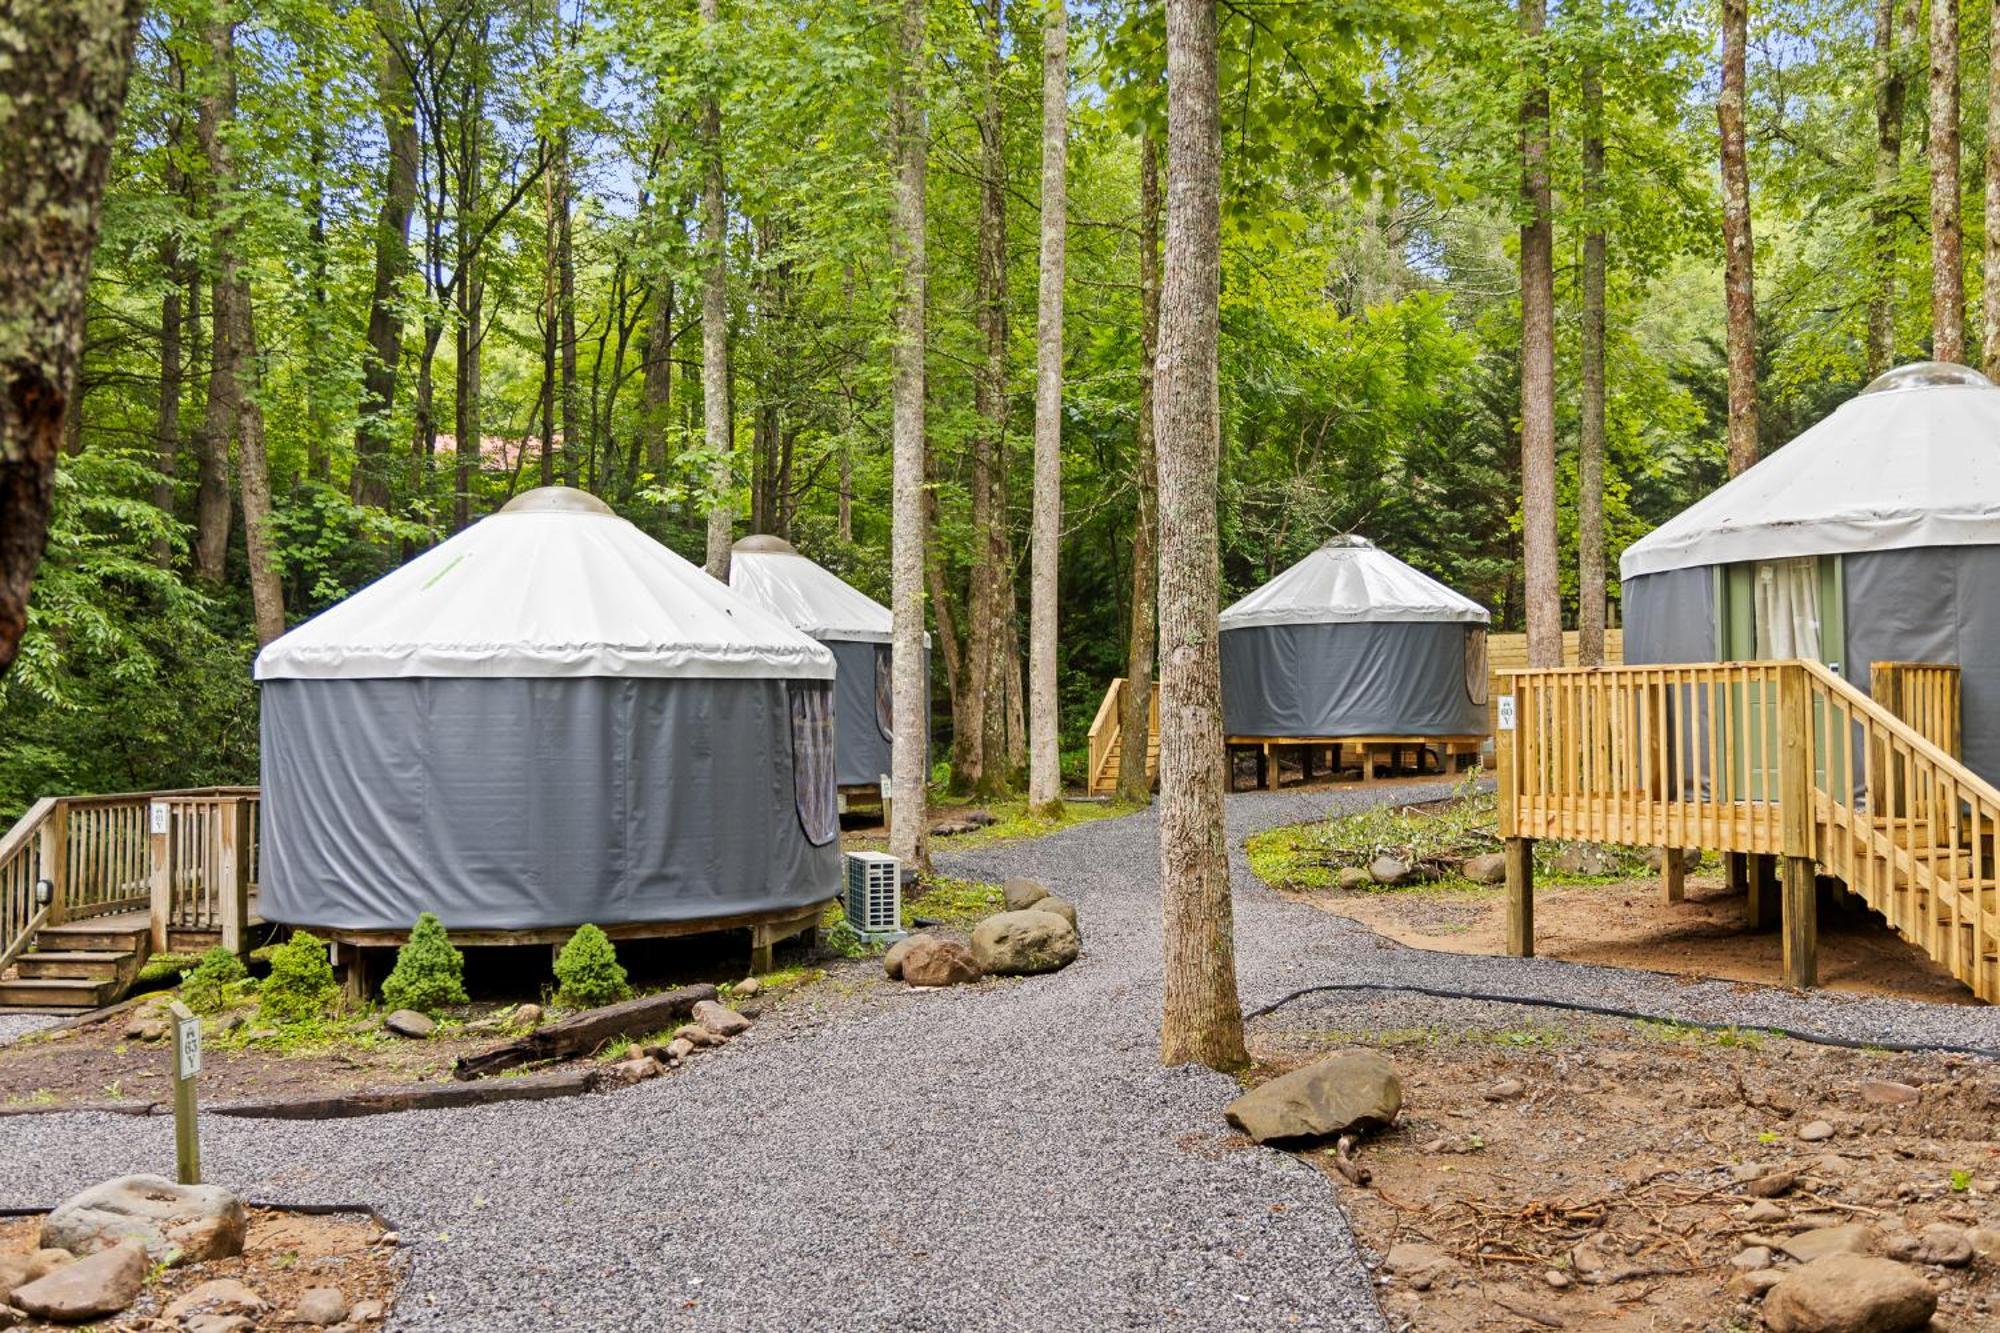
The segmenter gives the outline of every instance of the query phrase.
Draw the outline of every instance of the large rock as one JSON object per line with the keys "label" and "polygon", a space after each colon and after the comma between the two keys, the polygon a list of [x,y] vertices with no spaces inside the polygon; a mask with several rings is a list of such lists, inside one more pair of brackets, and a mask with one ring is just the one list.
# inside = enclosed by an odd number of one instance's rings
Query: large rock
{"label": "large rock", "polygon": [[1840,1255],[1865,1255],[1871,1248],[1873,1229],[1864,1222],[1817,1228],[1798,1233],[1780,1242],[1783,1251],[1802,1264],[1808,1264],[1826,1257]]}
{"label": "large rock", "polygon": [[1003,900],[1005,911],[1012,912],[1024,910],[1030,905],[1051,895],[1048,888],[1036,881],[1019,877],[1010,877],[1005,881],[1003,889]]}
{"label": "large rock", "polygon": [[241,1254],[248,1220],[243,1204],[228,1190],[212,1185],[184,1186],[157,1176],[137,1175],[115,1178],[81,1192],[59,1205],[42,1223],[41,1245],[84,1255],[111,1248],[128,1239],[140,1241],[152,1262],[193,1263]]}
{"label": "large rock", "polygon": [[1370,878],[1376,883],[1385,886],[1395,886],[1401,884],[1411,876],[1411,868],[1407,863],[1395,857],[1384,855],[1373,859],[1367,868]]}
{"label": "large rock", "polygon": [[387,1015],[382,1021],[383,1028],[396,1035],[419,1040],[428,1038],[436,1032],[436,1022],[423,1013],[408,1009],[399,1009]]}
{"label": "large rock", "polygon": [[752,1025],[751,1021],[739,1013],[715,1001],[703,1000],[694,1005],[691,1016],[695,1024],[719,1036],[733,1037],[749,1030]]}
{"label": "large rock", "polygon": [[909,952],[919,941],[928,940],[934,938],[924,934],[915,934],[898,941],[889,947],[883,956],[883,964],[886,975],[893,980],[902,978],[903,963]]}
{"label": "large rock", "polygon": [[1460,872],[1463,878],[1478,884],[1496,884],[1502,882],[1506,875],[1506,857],[1504,853],[1495,852],[1478,855],[1467,859],[1461,863]]}
{"label": "large rock", "polygon": [[1062,917],[1073,927],[1079,927],[1077,911],[1074,905],[1065,900],[1050,895],[1035,901],[1027,910],[1048,913]]}
{"label": "large rock", "polygon": [[1374,879],[1366,869],[1355,867],[1343,867],[1335,872],[1335,887],[1344,892],[1356,892],[1372,890],[1375,884]]}
{"label": "large rock", "polygon": [[1904,1333],[1925,1327],[1936,1308],[1936,1295],[1920,1274],[1890,1260],[1850,1254],[1821,1258],[1799,1268],[1772,1287],[1764,1301],[1763,1320],[1772,1333]]}
{"label": "large rock", "polygon": [[0,1255],[0,1302],[4,1302],[11,1291],[39,1279],[56,1268],[75,1261],[75,1256],[66,1250],[45,1248],[31,1253]]}
{"label": "large rock", "polygon": [[127,1308],[137,1299],[150,1266],[145,1247],[134,1240],[106,1247],[14,1290],[10,1303],[31,1315],[61,1323],[74,1323],[115,1314]]}
{"label": "large rock", "polygon": [[901,966],[902,979],[911,986],[946,987],[978,980],[982,974],[979,965],[970,949],[955,941],[923,936],[922,942],[905,953]]}
{"label": "large rock", "polygon": [[1225,1115],[1231,1125],[1258,1143],[1284,1145],[1312,1142],[1350,1131],[1383,1127],[1394,1121],[1401,1105],[1401,1082],[1390,1062],[1376,1051],[1353,1051],[1340,1054],[1272,1080],[1239,1097],[1226,1108]]}
{"label": "large rock", "polygon": [[1064,918],[1045,912],[1028,910],[999,913],[980,922],[972,934],[971,946],[974,959],[983,972],[996,975],[1034,974],[1058,970],[1075,960],[1081,948],[1078,933]]}

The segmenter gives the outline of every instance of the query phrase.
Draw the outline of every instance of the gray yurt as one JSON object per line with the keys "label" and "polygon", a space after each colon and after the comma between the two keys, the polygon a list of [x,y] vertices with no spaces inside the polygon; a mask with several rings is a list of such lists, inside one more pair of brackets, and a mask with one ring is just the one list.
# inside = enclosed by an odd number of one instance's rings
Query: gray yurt
{"label": "gray yurt", "polygon": [[1220,646],[1225,733],[1232,738],[1474,737],[1486,733],[1487,673],[1485,635],[1490,616],[1484,608],[1358,536],[1335,538],[1222,612]]}
{"label": "gray yurt", "polygon": [[831,898],[838,886],[830,654],[817,643],[750,604],[582,491],[535,489],[267,646],[256,660],[262,699],[262,915],[275,921],[338,930],[404,930],[426,909],[453,928],[492,930],[699,920],[810,905]]}
{"label": "gray yurt", "polygon": [[736,541],[731,553],[730,584],[739,595],[825,645],[836,662],[835,697],[836,769],[840,786],[876,786],[891,770],[892,725],[891,690],[893,623],[891,611],[799,552],[780,537],[758,534]]}
{"label": "gray yurt", "polygon": [[1866,692],[1872,661],[1955,662],[1961,669],[1964,759],[1988,780],[2000,780],[2000,389],[1974,370],[1957,364],[1925,362],[1888,371],[1813,427],[1628,548],[1621,559],[1626,662],[1632,664],[1802,658],[1820,660]]}

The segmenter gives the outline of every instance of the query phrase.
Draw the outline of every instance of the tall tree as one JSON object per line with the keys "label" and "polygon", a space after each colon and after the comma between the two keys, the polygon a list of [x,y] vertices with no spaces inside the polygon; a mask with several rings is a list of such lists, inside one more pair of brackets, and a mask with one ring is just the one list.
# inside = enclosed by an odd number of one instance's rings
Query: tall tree
{"label": "tall tree", "polygon": [[1520,27],[1526,40],[1527,82],[1519,113],[1523,218],[1520,231],[1521,340],[1520,401],[1523,572],[1529,664],[1560,667],[1564,661],[1555,500],[1555,354],[1552,205],[1550,179],[1550,104],[1544,43],[1546,24],[1545,0],[1520,0]]}
{"label": "tall tree", "polygon": [[1152,780],[1148,767],[1157,616],[1157,473],[1154,415],[1154,399],[1160,300],[1159,258],[1160,192],[1157,143],[1151,130],[1141,135],[1139,256],[1141,357],[1138,402],[1134,431],[1135,518],[1131,548],[1130,619],[1127,640],[1126,689],[1120,723],[1122,740],[1117,792],[1121,799],[1140,803],[1150,799]]}
{"label": "tall tree", "polygon": [[[1606,581],[1604,523],[1604,479],[1606,416],[1606,234],[1603,214],[1605,154],[1601,68],[1594,45],[1579,73],[1583,121],[1581,201],[1585,219],[1581,281],[1581,411],[1578,460],[1578,666],[1597,667],[1605,663]],[[1594,43],[1601,38],[1601,20],[1594,5],[1590,12],[1594,21],[1586,39]]]}
{"label": "tall tree", "polygon": [[1220,127],[1215,0],[1167,0],[1168,189],[1156,410],[1160,523],[1159,598],[1162,668],[1159,830],[1163,895],[1164,987],[1161,1051],[1164,1064],[1202,1063],[1219,1070],[1248,1064],[1235,972],[1232,905],[1222,812],[1224,771],[1219,664],[1218,483],[1219,457]]}
{"label": "tall tree", "polygon": [[206,160],[212,200],[214,273],[211,303],[214,330],[212,362],[203,429],[210,456],[226,460],[234,441],[256,636],[260,647],[282,634],[285,628],[281,578],[270,532],[272,504],[267,462],[250,282],[243,260],[241,188],[231,141],[236,131],[235,0],[217,0],[208,25],[208,62],[197,103],[196,131]]}
{"label": "tall tree", "polygon": [[1725,250],[1725,300],[1728,395],[1727,458],[1731,476],[1750,468],[1758,459],[1758,408],[1754,263],[1745,136],[1745,115],[1748,0],[1722,0],[1722,69],[1717,108],[1723,200],[1723,235]]}
{"label": "tall tree", "polygon": [[398,288],[410,268],[409,231],[416,198],[420,149],[405,28],[401,18],[402,0],[374,0],[373,8],[380,43],[377,70],[377,105],[385,149],[382,198],[376,224],[373,282],[363,372],[363,397],[356,429],[352,493],[357,502],[386,508],[390,501],[388,457],[393,430],[391,419],[402,352],[402,315],[398,305]]}
{"label": "tall tree", "polygon": [[733,427],[728,344],[727,217],[719,93],[719,0],[700,0],[700,17],[708,82],[703,95],[700,133],[704,172],[701,206],[701,240],[704,258],[702,321],[703,341],[703,410],[705,446],[712,456],[705,567],[712,576],[727,581],[733,530]]}
{"label": "tall tree", "polygon": [[1990,378],[2000,378],[2000,26],[1989,10],[1989,58],[1984,185],[1984,261],[1982,291],[1983,314],[1981,347],[1984,373]]}
{"label": "tall tree", "polygon": [[[155,467],[157,475],[152,494],[155,506],[169,516],[175,512],[175,483],[181,447],[181,399],[184,385],[183,334],[187,318],[181,299],[193,277],[193,266],[184,260],[179,229],[170,225],[159,242],[160,267],[164,282],[160,305],[160,362],[158,400],[155,421]],[[169,121],[164,137],[163,194],[178,202],[187,195],[186,173],[179,160],[184,129],[178,109]],[[161,568],[172,568],[173,546],[165,532],[153,539],[152,556]]]}
{"label": "tall tree", "polygon": [[87,287],[108,166],[129,74],[141,0],[12,0],[0,14],[0,47],[11,54],[0,66],[0,674],[12,665],[26,624],[29,593],[44,547],[64,424],[70,414],[82,350]]}
{"label": "tall tree", "polygon": [[923,495],[926,481],[925,371],[928,264],[925,229],[927,145],[924,102],[926,96],[927,10],[925,0],[902,0],[892,103],[892,139],[895,156],[892,251],[899,272],[892,368],[892,533],[891,537],[893,644],[890,852],[908,865],[922,867],[926,858],[928,711],[924,640],[925,531]]}
{"label": "tall tree", "polygon": [[[1887,370],[1895,360],[1898,212],[1895,198],[1899,185],[1906,90],[1904,68],[1896,53],[1897,0],[1876,0],[1873,37],[1877,139],[1870,213],[1872,246],[1869,306],[1867,372],[1871,379]],[[1989,170],[1989,188],[1996,184]]]}
{"label": "tall tree", "polygon": [[1930,28],[1928,163],[1930,168],[1930,205],[1932,276],[1932,355],[1936,360],[1965,361],[1960,182],[1960,107],[1957,0],[1932,0]]}
{"label": "tall tree", "polygon": [[1057,666],[1058,608],[1062,510],[1063,333],[1067,195],[1067,0],[1049,0],[1043,26],[1043,124],[1033,508],[1031,554],[1029,689],[1030,768],[1029,809],[1045,817],[1059,815],[1062,807]]}

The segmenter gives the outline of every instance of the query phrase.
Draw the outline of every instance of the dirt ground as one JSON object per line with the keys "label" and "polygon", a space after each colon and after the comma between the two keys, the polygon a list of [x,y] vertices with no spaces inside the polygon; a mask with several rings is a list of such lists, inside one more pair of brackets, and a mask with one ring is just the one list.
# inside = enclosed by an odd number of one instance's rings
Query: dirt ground
{"label": "dirt ground", "polygon": [[[148,1329],[173,1326],[160,1322],[161,1313],[176,1297],[206,1281],[227,1278],[245,1282],[265,1300],[272,1314],[258,1325],[286,1323],[301,1293],[312,1287],[336,1287],[352,1308],[364,1301],[377,1301],[386,1315],[402,1277],[405,1262],[393,1240],[366,1214],[309,1215],[253,1206],[242,1256],[166,1269],[146,1289],[137,1302],[122,1315],[90,1325],[99,1329]],[[14,1253],[35,1249],[41,1223],[40,1216],[0,1219],[0,1253]],[[32,1330],[68,1327],[31,1321],[18,1327]]]}
{"label": "dirt ground", "polygon": [[[1719,875],[1689,877],[1683,903],[1663,903],[1657,881],[1538,887],[1534,896],[1536,955],[1578,962],[1770,984],[1782,976],[1778,931],[1751,932],[1745,928],[1745,895],[1729,893]],[[1504,952],[1506,903],[1504,889],[1467,890],[1420,887],[1390,891],[1316,890],[1292,895],[1330,912],[1348,916],[1405,945],[1442,952],[1491,955]],[[1819,920],[1819,968],[1821,988],[1946,1003],[1977,1003],[1969,991],[1923,952],[1899,937],[1873,912],[1840,906],[1840,895],[1823,892]]]}
{"label": "dirt ground", "polygon": [[[1255,1082],[1360,1044],[1384,1049],[1403,1079],[1403,1112],[1394,1127],[1365,1140],[1357,1155],[1373,1182],[1359,1189],[1340,1177],[1327,1151],[1300,1154],[1331,1176],[1365,1246],[1378,1257],[1404,1246],[1377,1279],[1393,1327],[1449,1333],[1491,1328],[1742,1329],[1756,1327],[1756,1302],[1738,1265],[1792,1266],[1780,1248],[1810,1230],[1858,1223],[1857,1243],[1888,1257],[1907,1257],[1925,1227],[1940,1224],[1992,1251],[1952,1264],[1917,1264],[1940,1295],[1936,1333],[2000,1327],[2000,1142],[2000,1068],[1962,1057],[1870,1054],[1771,1037],[1592,1019],[1517,1006],[1398,1002],[1277,1012],[1254,1029]],[[1817,1120],[1833,1131],[1821,1142],[1800,1132]],[[1338,1015],[1356,1023],[1339,1031],[1316,1025]],[[1875,1104],[1886,1095],[1915,1098],[1906,1105]]]}

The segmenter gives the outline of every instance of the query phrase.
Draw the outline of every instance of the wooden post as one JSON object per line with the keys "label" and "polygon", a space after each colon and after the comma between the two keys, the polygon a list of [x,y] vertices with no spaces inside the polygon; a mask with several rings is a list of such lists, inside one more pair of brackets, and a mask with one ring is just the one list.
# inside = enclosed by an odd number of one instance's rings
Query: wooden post
{"label": "wooden post", "polygon": [[219,811],[221,836],[217,869],[220,936],[222,947],[239,956],[246,952],[250,849],[250,810],[248,802],[240,797],[224,797]]}
{"label": "wooden post", "polygon": [[200,1184],[200,1159],[195,1080],[201,1069],[200,1021],[182,1002],[175,1000],[170,1007],[174,1037],[171,1050],[178,1180],[183,1186]]}
{"label": "wooden post", "polygon": [[1747,892],[1749,888],[1748,871],[1748,854],[1740,852],[1729,852],[1724,854],[1725,888],[1732,894]]}
{"label": "wooden post", "polygon": [[1505,840],[1506,878],[1508,890],[1507,929],[1507,949],[1510,956],[1533,957],[1533,886],[1534,876],[1533,857],[1534,839],[1514,837]]}
{"label": "wooden post", "polygon": [[1784,984],[1801,989],[1816,986],[1817,931],[1813,793],[1814,756],[1811,695],[1803,666],[1790,665],[1780,669],[1780,814],[1783,850],[1782,949]]}
{"label": "wooden post", "polygon": [[1662,901],[1668,904],[1681,903],[1685,896],[1685,862],[1682,849],[1675,847],[1662,847],[1661,851]]}
{"label": "wooden post", "polygon": [[172,892],[173,828],[172,807],[167,801],[155,799],[148,802],[150,875],[149,891],[151,950],[157,954],[167,951]]}
{"label": "wooden post", "polygon": [[1768,854],[1752,854],[1747,857],[1746,877],[1747,883],[1746,922],[1750,929],[1760,931],[1775,928],[1779,922],[1779,880],[1774,857]]}
{"label": "wooden post", "polygon": [[1311,744],[1303,746],[1302,761],[1303,781],[1309,784],[1314,780],[1316,767],[1317,747]]}
{"label": "wooden post", "polygon": [[69,806],[66,800],[57,799],[40,829],[40,875],[52,885],[52,893],[45,920],[47,925],[58,925],[66,920],[69,894],[68,842]]}
{"label": "wooden post", "polygon": [[1271,790],[1276,784],[1275,762],[1271,745],[1267,742],[1259,746],[1257,774],[1259,790]]}

